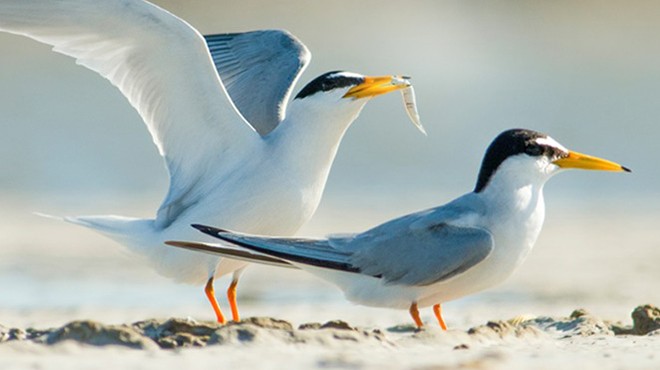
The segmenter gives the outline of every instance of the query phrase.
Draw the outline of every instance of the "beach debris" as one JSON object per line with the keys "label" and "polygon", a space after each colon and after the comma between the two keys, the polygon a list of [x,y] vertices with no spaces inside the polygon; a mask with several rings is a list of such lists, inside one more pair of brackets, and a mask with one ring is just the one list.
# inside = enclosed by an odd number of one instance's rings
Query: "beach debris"
{"label": "beach debris", "polygon": [[633,325],[625,325],[619,322],[612,323],[611,326],[616,335],[660,335],[660,309],[656,306],[647,304],[645,305],[641,305],[635,308],[631,314]]}
{"label": "beach debris", "polygon": [[353,348],[354,344],[394,347],[427,343],[459,350],[471,349],[477,346],[493,343],[549,337],[561,340],[577,337],[625,335],[639,335],[660,336],[660,308],[652,305],[640,305],[632,311],[633,326],[625,326],[620,323],[612,323],[593,316],[584,309],[574,310],[568,317],[558,318],[521,315],[514,320],[502,321],[490,321],[483,325],[471,328],[467,332],[462,330],[441,331],[432,329],[418,330],[410,325],[401,325],[382,330],[355,327],[344,321],[334,320],[323,323],[307,323],[295,328],[287,321],[266,317],[252,317],[236,322],[230,322],[224,325],[208,321],[198,321],[188,318],[151,319],[123,325],[108,325],[88,320],[74,321],[55,329],[13,328],[0,325],[0,343],[27,341],[45,345],[54,345],[64,342],[76,342],[83,345],[100,346],[118,346],[136,349],[173,349],[214,345],[242,345],[269,344],[317,345],[335,348]]}
{"label": "beach debris", "polygon": [[237,322],[230,322],[225,325],[221,325],[212,335],[207,344],[212,345],[242,344],[264,342],[276,342],[280,341],[288,342],[290,339],[294,342],[298,342],[290,333],[294,332],[293,326],[289,322],[278,319],[266,317],[251,317]]}
{"label": "beach debris", "polygon": [[317,322],[313,322],[311,323],[306,323],[299,325],[298,329],[301,330],[318,330],[321,328],[322,324]]}
{"label": "beach debris", "polygon": [[537,337],[542,334],[536,327],[529,325],[514,325],[505,321],[489,321],[486,325],[470,328],[467,333],[472,336],[475,336],[490,339],[521,338],[519,337]]}
{"label": "beach debris", "polygon": [[13,339],[10,331],[15,329],[8,328],[4,326],[0,325],[0,343],[11,340]]}
{"label": "beach debris", "polygon": [[216,322],[199,322],[189,318],[186,319],[172,318],[164,321],[154,319],[137,322],[131,325],[132,327],[158,344],[159,348],[169,349],[183,347],[201,347],[205,346],[213,333],[222,326]]}
{"label": "beach debris", "polygon": [[573,319],[582,317],[590,315],[588,311],[587,310],[583,308],[581,308],[574,310],[569,317]]}
{"label": "beach debris", "polygon": [[389,326],[386,330],[389,332],[394,333],[413,333],[418,332],[421,330],[417,326],[411,323],[407,323],[405,324],[401,324],[390,327]]}
{"label": "beach debris", "polygon": [[347,322],[339,320],[331,320],[333,321],[329,321],[324,324],[320,326],[320,329],[328,329],[347,330],[355,331],[359,330],[349,325]]}
{"label": "beach debris", "polygon": [[531,325],[543,331],[559,335],[562,338],[568,338],[578,336],[584,337],[598,335],[612,336],[616,334],[609,323],[592,315],[583,309],[578,309],[573,311],[569,317],[559,319],[547,317],[539,317],[529,321],[524,322],[523,325]]}
{"label": "beach debris", "polygon": [[215,331],[209,340],[207,345],[218,345],[268,343],[315,344],[326,346],[345,346],[349,343],[373,343],[379,345],[383,343],[392,344],[381,331],[354,328],[344,321],[338,320],[329,321],[323,324],[317,323],[309,323],[301,325],[296,331],[289,322],[270,318],[250,318],[237,323],[231,322]]}
{"label": "beach debris", "polygon": [[638,306],[632,313],[634,335],[645,335],[656,332],[660,329],[660,308],[647,304],[648,305]]}
{"label": "beach debris", "polygon": [[292,324],[284,320],[267,317],[251,317],[237,322],[231,322],[230,324],[234,325],[239,324],[247,324],[256,326],[261,328],[270,329],[290,331],[294,330]]}
{"label": "beach debris", "polygon": [[96,346],[118,345],[136,349],[152,349],[157,348],[154,342],[135,330],[131,326],[123,325],[107,325],[92,321],[75,321],[67,324],[60,328],[56,329],[45,336],[45,343],[51,345],[70,340],[84,344]]}
{"label": "beach debris", "polygon": [[510,324],[515,326],[518,325],[522,324],[524,322],[532,320],[536,318],[537,318],[537,316],[533,314],[522,314],[514,317],[506,321]]}

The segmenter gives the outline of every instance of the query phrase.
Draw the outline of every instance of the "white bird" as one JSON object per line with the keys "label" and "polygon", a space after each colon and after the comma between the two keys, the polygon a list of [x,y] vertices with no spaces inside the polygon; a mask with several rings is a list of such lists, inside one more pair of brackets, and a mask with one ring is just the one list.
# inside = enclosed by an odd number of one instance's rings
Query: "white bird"
{"label": "white bird", "polygon": [[239,276],[246,263],[164,247],[163,242],[172,239],[197,239],[200,234],[190,228],[190,223],[211,223],[246,232],[270,235],[292,235],[311,217],[319,204],[330,168],[344,133],[371,97],[411,86],[407,77],[369,77],[347,72],[331,72],[314,79],[287,105],[293,86],[310,59],[310,54],[304,45],[286,31],[263,31],[203,36],[185,21],[149,2],[137,0],[98,1],[88,0],[2,0],[0,4],[0,31],[26,36],[52,46],[54,51],[73,57],[77,63],[99,73],[119,89],[141,116],[166,163],[170,178],[169,190],[154,220],[111,216],[67,217],[67,221],[88,227],[113,239],[147,260],[161,274],[182,282],[205,285],[205,291],[220,323],[226,321],[216,301],[213,285],[214,278],[233,271],[233,280],[227,292],[234,321],[239,319],[235,295]]}
{"label": "white bird", "polygon": [[301,268],[338,286],[349,301],[368,306],[398,308],[407,308],[418,327],[422,327],[418,308],[432,305],[440,326],[446,330],[440,304],[493,286],[503,281],[519,267],[531,250],[541,230],[544,218],[543,186],[549,178],[563,169],[572,168],[630,172],[627,168],[615,163],[569,150],[548,136],[531,130],[513,129],[500,134],[488,148],[482,163],[475,190],[445,205],[400,217],[361,233],[318,240],[248,236],[202,225],[193,225],[199,230],[241,248],[234,249],[212,244],[171,241],[166,244],[216,255],[277,266]]}

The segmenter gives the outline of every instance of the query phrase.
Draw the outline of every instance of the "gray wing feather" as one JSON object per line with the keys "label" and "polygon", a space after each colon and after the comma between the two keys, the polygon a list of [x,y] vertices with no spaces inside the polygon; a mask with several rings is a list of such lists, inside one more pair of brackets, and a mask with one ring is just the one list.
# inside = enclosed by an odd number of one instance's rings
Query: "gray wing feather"
{"label": "gray wing feather", "polygon": [[260,135],[264,136],[274,129],[284,118],[287,101],[292,91],[293,86],[309,62],[311,55],[305,45],[287,31],[279,30],[264,30],[251,32],[210,35],[204,36],[214,63],[223,83],[236,107]]}
{"label": "gray wing feather", "polygon": [[408,218],[389,223],[361,234],[325,240],[258,237],[224,232],[213,234],[221,239],[251,250],[285,260],[295,262],[368,275],[384,279],[389,284],[397,284],[423,286],[448,279],[464,272],[486,258],[492,251],[494,242],[490,233],[482,229],[453,226],[443,222],[428,225],[424,230],[405,221],[415,221]]}
{"label": "gray wing feather", "polygon": [[380,237],[368,246],[357,249],[351,257],[350,263],[359,269],[361,273],[381,277],[391,284],[397,284],[423,286],[428,285],[448,279],[464,272],[486,258],[491,252],[493,248],[493,239],[490,233],[482,229],[459,227],[443,223],[428,226],[425,230],[410,228],[408,232],[392,234],[386,237]]}

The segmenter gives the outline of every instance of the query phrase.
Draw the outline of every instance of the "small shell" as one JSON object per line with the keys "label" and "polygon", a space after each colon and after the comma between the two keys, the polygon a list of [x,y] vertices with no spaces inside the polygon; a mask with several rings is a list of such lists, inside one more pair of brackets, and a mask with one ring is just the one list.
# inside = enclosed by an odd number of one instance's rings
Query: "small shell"
{"label": "small shell", "polygon": [[412,85],[400,90],[403,98],[405,108],[408,115],[412,123],[425,135],[427,135],[425,130],[421,123],[419,114],[417,108],[415,94]]}

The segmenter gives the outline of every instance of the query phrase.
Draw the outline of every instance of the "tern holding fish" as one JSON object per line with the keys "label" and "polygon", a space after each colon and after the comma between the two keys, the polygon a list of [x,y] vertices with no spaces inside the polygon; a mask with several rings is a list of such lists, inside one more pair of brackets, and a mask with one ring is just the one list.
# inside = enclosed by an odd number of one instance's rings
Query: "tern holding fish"
{"label": "tern holding fish", "polygon": [[[273,30],[203,36],[184,20],[144,0],[95,1],[91,0],[3,0],[0,4],[0,31],[22,35],[52,46],[54,51],[73,57],[77,63],[98,73],[119,89],[141,116],[167,166],[170,177],[169,190],[154,220],[112,216],[66,217],[67,221],[87,227],[114,239],[147,261],[161,274],[182,282],[205,285],[205,292],[220,323],[226,321],[214,297],[213,282],[216,277],[233,272],[233,280],[227,292],[234,321],[239,319],[236,301],[236,283],[246,263],[163,246],[165,240],[212,240],[189,227],[191,223],[213,224],[245,232],[268,235],[291,235],[310,219],[319,204],[330,169],[343,135],[370,98],[396,90],[411,88],[409,80],[398,76],[371,77],[347,72],[332,72],[319,76],[308,84],[287,104],[294,85],[311,58],[307,48],[288,32]],[[411,117],[417,117],[414,105],[406,107]],[[423,131],[417,118],[412,121]]]}
{"label": "tern holding fish", "polygon": [[193,225],[199,230],[237,247],[229,248],[222,245],[170,240],[167,244],[204,253],[277,266],[303,269],[338,286],[349,301],[368,306],[408,309],[416,325],[423,327],[418,308],[432,305],[439,325],[446,330],[440,304],[491,287],[503,281],[519,267],[531,250],[542,228],[545,213],[544,208],[543,186],[550,177],[563,170],[572,168],[611,171],[630,171],[619,164],[569,150],[547,135],[526,129],[513,129],[501,133],[491,144],[485,154],[474,191],[460,197],[445,205],[400,217],[361,233],[317,240],[250,236],[203,225]]}

